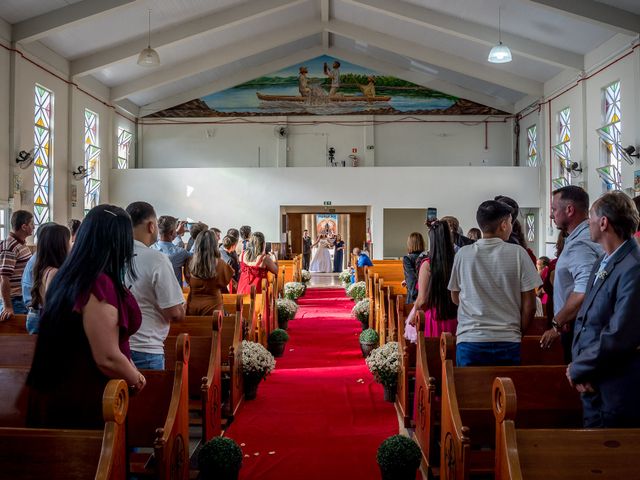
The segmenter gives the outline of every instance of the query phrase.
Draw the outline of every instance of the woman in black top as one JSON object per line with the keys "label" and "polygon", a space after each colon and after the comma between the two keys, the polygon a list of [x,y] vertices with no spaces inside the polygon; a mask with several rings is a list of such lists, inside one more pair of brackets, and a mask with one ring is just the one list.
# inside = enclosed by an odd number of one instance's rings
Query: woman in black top
{"label": "woman in black top", "polygon": [[425,249],[425,244],[423,236],[418,232],[414,232],[409,235],[407,242],[407,248],[408,254],[403,257],[403,268],[405,279],[405,285],[407,289],[406,304],[414,304],[418,293],[417,288],[418,273],[419,265],[426,256]]}

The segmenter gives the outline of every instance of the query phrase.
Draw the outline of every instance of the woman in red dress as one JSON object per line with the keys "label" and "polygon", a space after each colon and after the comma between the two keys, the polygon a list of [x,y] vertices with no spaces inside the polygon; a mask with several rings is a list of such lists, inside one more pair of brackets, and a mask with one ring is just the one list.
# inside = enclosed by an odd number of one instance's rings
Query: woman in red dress
{"label": "woman in red dress", "polygon": [[253,232],[245,249],[242,254],[240,264],[240,278],[238,284],[238,294],[250,294],[252,284],[256,286],[256,293],[262,293],[262,280],[267,278],[269,271],[277,276],[278,270],[277,262],[273,257],[272,253],[266,255],[265,250],[266,243],[264,235],[260,232]]}

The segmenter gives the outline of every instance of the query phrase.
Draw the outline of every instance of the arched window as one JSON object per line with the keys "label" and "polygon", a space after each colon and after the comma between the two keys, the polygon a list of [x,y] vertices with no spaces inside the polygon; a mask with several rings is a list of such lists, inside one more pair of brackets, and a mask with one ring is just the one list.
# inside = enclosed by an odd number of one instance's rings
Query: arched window
{"label": "arched window", "polygon": [[125,169],[129,168],[130,157],[132,142],[133,134],[124,129],[119,126],[117,141],[118,145],[117,164],[117,169]]}

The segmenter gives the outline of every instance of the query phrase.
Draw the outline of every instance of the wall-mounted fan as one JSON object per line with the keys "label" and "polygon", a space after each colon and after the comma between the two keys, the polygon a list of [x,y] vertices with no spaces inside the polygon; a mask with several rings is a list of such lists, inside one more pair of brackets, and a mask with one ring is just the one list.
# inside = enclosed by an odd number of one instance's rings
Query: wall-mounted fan
{"label": "wall-mounted fan", "polygon": [[615,124],[609,124],[595,130],[596,131],[601,140],[609,147],[615,149],[615,153],[629,164],[633,165],[635,161],[633,157],[640,158],[640,155],[634,146],[630,146],[623,148],[619,140],[620,133]]}
{"label": "wall-mounted fan", "polygon": [[561,165],[562,169],[566,171],[573,177],[577,177],[582,171],[580,163],[575,161],[571,160],[571,150],[568,142],[563,142],[552,147],[553,151],[559,160]]}
{"label": "wall-mounted fan", "polygon": [[22,169],[26,169],[33,163],[34,159],[34,149],[28,150],[30,151],[21,150],[15,160],[17,165]]}
{"label": "wall-mounted fan", "polygon": [[276,126],[274,132],[277,138],[284,139],[288,136],[288,128],[285,126]]}
{"label": "wall-mounted fan", "polygon": [[91,172],[84,167],[85,166],[79,165],[76,170],[71,172],[74,179],[74,180],[79,181],[89,176],[90,173]]}

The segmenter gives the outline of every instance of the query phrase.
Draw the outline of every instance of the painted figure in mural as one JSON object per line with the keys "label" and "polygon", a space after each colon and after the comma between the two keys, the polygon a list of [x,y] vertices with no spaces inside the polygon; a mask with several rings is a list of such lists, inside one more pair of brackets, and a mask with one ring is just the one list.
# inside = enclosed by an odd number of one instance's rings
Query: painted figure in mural
{"label": "painted figure in mural", "polygon": [[341,64],[337,61],[333,61],[333,70],[329,68],[326,62],[324,64],[324,72],[331,80],[331,85],[329,93],[329,96],[333,96],[337,94],[337,90],[339,89],[340,85],[340,74],[339,69]]}
{"label": "painted figure in mural", "polygon": [[375,80],[374,76],[370,75],[367,77],[368,83],[367,85],[362,85],[358,84],[359,89],[361,90],[364,95],[365,96],[369,98],[373,98],[376,96],[375,89]]}
{"label": "painted figure in mural", "polygon": [[301,66],[299,70],[298,82],[300,95],[304,97],[308,97],[312,91],[308,85],[308,81],[307,77],[308,71],[307,67]]}

